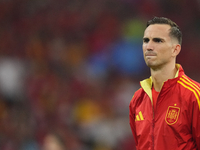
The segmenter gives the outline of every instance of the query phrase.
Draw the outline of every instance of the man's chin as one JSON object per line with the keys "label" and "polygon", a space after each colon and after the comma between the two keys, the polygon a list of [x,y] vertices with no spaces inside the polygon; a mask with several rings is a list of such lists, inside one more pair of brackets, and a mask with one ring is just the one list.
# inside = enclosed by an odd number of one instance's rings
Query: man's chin
{"label": "man's chin", "polygon": [[147,66],[153,70],[157,70],[161,69],[163,65],[151,64],[147,64]]}
{"label": "man's chin", "polygon": [[155,69],[159,68],[159,65],[158,65],[154,63],[146,62],[146,65],[150,68],[154,70]]}
{"label": "man's chin", "polygon": [[146,62],[146,64],[149,68],[154,67],[157,65],[151,62]]}

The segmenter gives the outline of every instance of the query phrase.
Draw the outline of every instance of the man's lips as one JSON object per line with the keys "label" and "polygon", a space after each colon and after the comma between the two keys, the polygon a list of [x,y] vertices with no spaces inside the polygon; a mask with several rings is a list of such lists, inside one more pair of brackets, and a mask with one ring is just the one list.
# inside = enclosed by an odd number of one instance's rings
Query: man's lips
{"label": "man's lips", "polygon": [[147,52],[146,51],[145,56],[155,56],[158,55],[154,52]]}

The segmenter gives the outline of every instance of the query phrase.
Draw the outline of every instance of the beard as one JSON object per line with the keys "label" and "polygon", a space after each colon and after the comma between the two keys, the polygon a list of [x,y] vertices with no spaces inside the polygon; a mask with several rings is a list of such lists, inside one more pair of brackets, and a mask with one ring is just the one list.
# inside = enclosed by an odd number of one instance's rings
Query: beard
{"label": "beard", "polygon": [[169,62],[164,60],[160,61],[155,59],[157,58],[153,59],[154,58],[151,59],[145,58],[145,62],[147,66],[153,70],[159,70],[160,69],[168,63]]}

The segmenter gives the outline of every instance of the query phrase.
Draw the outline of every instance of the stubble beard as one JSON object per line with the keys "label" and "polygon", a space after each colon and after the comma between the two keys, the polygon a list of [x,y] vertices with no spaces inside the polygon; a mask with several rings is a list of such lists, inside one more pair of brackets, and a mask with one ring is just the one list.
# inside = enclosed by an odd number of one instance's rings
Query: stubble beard
{"label": "stubble beard", "polygon": [[154,61],[149,60],[145,60],[146,65],[151,69],[154,70],[158,70],[162,68],[162,65],[163,67],[165,63],[163,63],[165,62],[161,63]]}

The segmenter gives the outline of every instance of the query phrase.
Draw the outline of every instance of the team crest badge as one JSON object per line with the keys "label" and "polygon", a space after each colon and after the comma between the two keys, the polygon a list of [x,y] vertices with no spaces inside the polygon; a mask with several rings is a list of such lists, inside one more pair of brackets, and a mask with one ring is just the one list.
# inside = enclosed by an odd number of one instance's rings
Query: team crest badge
{"label": "team crest badge", "polygon": [[172,125],[176,123],[178,119],[179,115],[180,109],[179,107],[169,106],[166,114],[165,121],[170,125]]}

